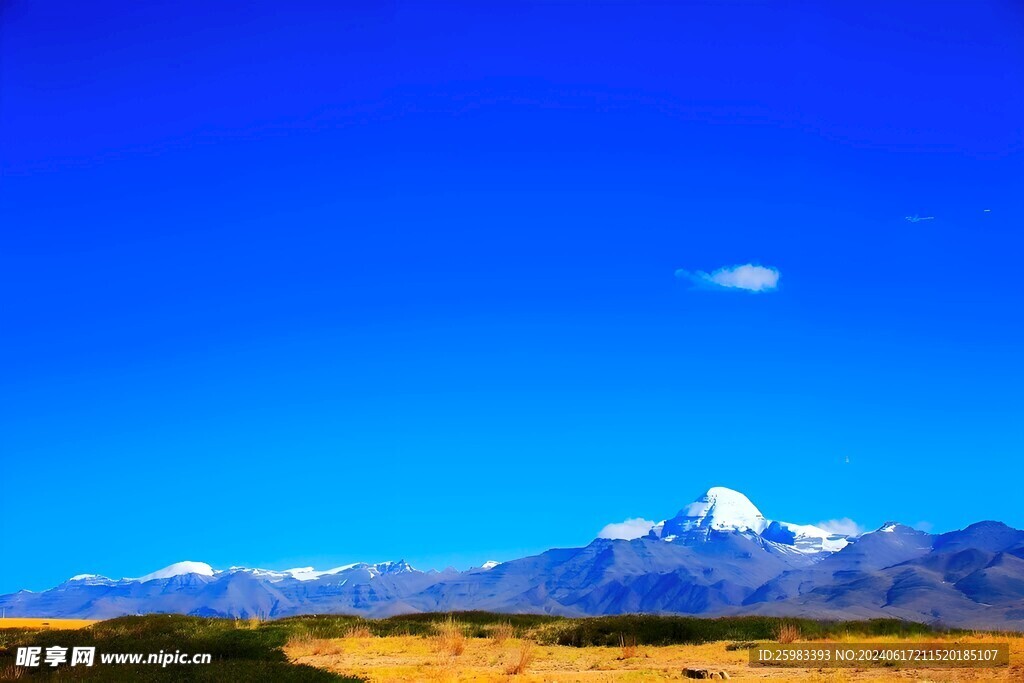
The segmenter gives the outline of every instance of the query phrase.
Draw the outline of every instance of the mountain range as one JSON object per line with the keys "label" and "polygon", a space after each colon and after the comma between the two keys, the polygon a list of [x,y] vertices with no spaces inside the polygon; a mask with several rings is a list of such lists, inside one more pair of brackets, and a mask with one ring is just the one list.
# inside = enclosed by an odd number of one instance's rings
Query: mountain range
{"label": "mountain range", "polygon": [[420,571],[403,561],[373,564],[357,563],[320,571],[307,567],[279,571],[236,567],[217,571],[203,562],[181,562],[139,578],[112,579],[92,574],[78,575],[44,592],[21,591],[0,597],[0,606],[8,616],[103,618],[142,613],[179,613],[206,616],[269,618],[311,613],[344,613],[378,617],[415,612],[468,610],[584,616],[629,613],[724,615],[757,614],[835,619],[889,617],[951,626],[1024,630],[1024,532],[987,520],[958,531],[934,535],[893,522],[856,537],[816,527],[766,519],[744,494],[717,486],[637,539],[597,539],[583,548],[553,549],[538,555],[466,570]]}

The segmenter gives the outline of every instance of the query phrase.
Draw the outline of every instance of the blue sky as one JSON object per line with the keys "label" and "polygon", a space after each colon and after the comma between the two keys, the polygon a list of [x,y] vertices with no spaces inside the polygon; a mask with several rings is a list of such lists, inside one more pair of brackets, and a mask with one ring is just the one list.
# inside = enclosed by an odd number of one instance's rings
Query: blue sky
{"label": "blue sky", "polygon": [[[0,41],[0,202],[0,523],[4,537],[0,590],[43,589],[79,572],[134,577],[179,560],[278,568],[404,558],[420,567],[467,566],[590,541],[606,522],[670,516],[713,484],[741,489],[771,518],[808,523],[847,516],[868,529],[891,519],[946,530],[991,517],[1024,528],[1021,506],[1024,195],[1024,10],[1015,2],[768,3],[764,2],[331,3],[30,3],[4,3]],[[745,264],[777,269],[777,287],[759,293],[714,285],[698,274]]]}

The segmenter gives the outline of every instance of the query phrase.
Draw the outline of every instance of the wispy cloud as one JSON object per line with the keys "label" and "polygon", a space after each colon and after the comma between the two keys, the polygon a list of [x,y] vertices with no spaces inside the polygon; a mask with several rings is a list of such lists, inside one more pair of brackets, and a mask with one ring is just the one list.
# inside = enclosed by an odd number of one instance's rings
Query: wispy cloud
{"label": "wispy cloud", "polygon": [[710,272],[679,270],[675,273],[677,277],[691,280],[697,285],[705,287],[733,289],[740,289],[753,292],[764,292],[771,291],[777,288],[780,277],[779,269],[747,263],[743,265],[726,266]]}
{"label": "wispy cloud", "polygon": [[632,518],[619,523],[614,523],[606,525],[599,533],[597,538],[630,540],[646,535],[655,524],[655,522],[639,518]]}
{"label": "wispy cloud", "polygon": [[913,525],[913,528],[922,531],[929,533],[933,530],[934,526],[931,522],[925,521],[920,521]]}
{"label": "wispy cloud", "polygon": [[861,536],[866,530],[850,518],[840,518],[819,522],[817,526],[831,533],[840,534],[847,536]]}

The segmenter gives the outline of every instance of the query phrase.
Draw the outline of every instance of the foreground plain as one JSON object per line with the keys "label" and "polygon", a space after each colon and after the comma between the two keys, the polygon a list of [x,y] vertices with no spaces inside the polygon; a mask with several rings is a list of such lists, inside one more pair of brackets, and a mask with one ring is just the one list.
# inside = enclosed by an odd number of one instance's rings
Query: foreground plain
{"label": "foreground plain", "polygon": [[[867,682],[889,680],[941,681],[1024,680],[1024,636],[935,629],[900,621],[829,622],[759,617],[712,619],[631,615],[582,619],[529,615],[476,613],[424,614],[378,620],[341,616],[307,616],[271,621],[214,619],[168,615],[118,618],[72,630],[56,630],[48,620],[0,630],[0,680],[181,681],[353,681],[644,681],[681,680],[683,668],[725,671],[735,680]],[[1010,642],[1012,666],[994,670],[976,669],[794,669],[754,668],[747,665],[747,649],[756,642],[810,642]],[[213,662],[208,665],[60,667],[17,668],[13,659],[18,646],[95,646],[98,653],[176,651],[212,654]]]}

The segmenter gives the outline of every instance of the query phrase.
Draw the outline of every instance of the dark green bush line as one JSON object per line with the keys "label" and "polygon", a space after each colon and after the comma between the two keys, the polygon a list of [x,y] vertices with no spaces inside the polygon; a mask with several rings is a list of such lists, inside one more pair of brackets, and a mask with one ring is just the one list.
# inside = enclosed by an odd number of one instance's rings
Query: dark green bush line
{"label": "dark green bush line", "polygon": [[287,618],[272,623],[322,638],[341,637],[352,626],[366,627],[374,636],[415,635],[432,635],[437,623],[452,618],[462,624],[467,637],[488,637],[496,625],[509,622],[517,635],[533,637],[542,643],[575,646],[620,646],[620,636],[634,637],[638,645],[696,644],[714,641],[738,641],[773,640],[782,624],[795,625],[803,638],[813,639],[848,635],[863,636],[906,636],[949,632],[922,624],[892,619],[841,622],[771,617],[731,617],[713,618],[647,615],[621,615],[601,617],[569,618],[546,615],[503,614],[481,612],[455,612],[408,615],[376,620],[350,616],[308,616]]}
{"label": "dark green bush line", "polygon": [[567,621],[562,617],[528,614],[503,614],[475,611],[413,614],[380,619],[367,619],[355,616],[337,615],[322,615],[290,617],[271,622],[268,626],[280,626],[292,633],[307,633],[314,637],[323,638],[342,637],[351,627],[366,627],[375,636],[382,637],[402,635],[422,636],[435,634],[435,625],[451,618],[463,625],[467,637],[488,637],[494,626],[503,623],[510,623],[518,635],[530,633],[547,625]]}
{"label": "dark green bush line", "polygon": [[639,615],[614,616],[568,620],[538,632],[539,639],[544,643],[582,647],[587,646],[619,646],[622,636],[633,637],[638,645],[698,644],[715,641],[738,641],[773,640],[783,624],[795,625],[802,639],[814,639],[849,635],[860,636],[908,636],[940,632],[926,625],[892,619],[880,619],[852,622],[835,622],[769,617],[734,617],[712,618]]}

